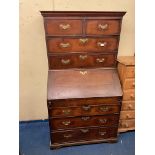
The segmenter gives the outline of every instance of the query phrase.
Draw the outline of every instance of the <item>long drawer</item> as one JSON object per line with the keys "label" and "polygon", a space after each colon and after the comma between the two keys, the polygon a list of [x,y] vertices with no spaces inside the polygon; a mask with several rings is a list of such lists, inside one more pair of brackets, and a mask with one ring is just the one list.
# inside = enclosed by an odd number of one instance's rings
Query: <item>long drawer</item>
{"label": "long drawer", "polygon": [[49,64],[49,68],[52,69],[59,69],[76,68],[80,68],[89,67],[87,68],[94,67],[114,67],[116,64],[116,55],[112,54],[108,54],[108,55],[102,53],[98,54],[94,53],[95,54],[88,54],[83,53],[79,54],[67,54],[51,55],[48,56]]}
{"label": "long drawer", "polygon": [[89,115],[87,116],[94,115],[101,115],[110,114],[119,113],[120,109],[120,106],[118,105],[98,105],[100,106],[96,105],[82,105],[84,106],[71,107],[67,107],[53,108],[49,108],[49,116],[52,117],[63,117],[67,116],[65,117],[72,116],[85,116]]}
{"label": "long drawer", "polygon": [[52,130],[64,129],[71,128],[80,127],[97,126],[112,126],[116,125],[117,126],[119,119],[119,115],[109,115],[105,116],[106,115],[102,116],[86,116],[78,117],[62,118],[54,118],[49,119],[50,123],[52,127]]}
{"label": "long drawer", "polygon": [[110,138],[117,137],[117,127],[111,127],[109,128],[85,128],[70,130],[60,131],[56,131],[51,133],[51,137],[52,143],[59,143],[70,142],[74,142],[86,140],[90,140],[105,139]]}
{"label": "long drawer", "polygon": [[[83,104],[94,105],[99,105],[108,104],[112,105],[110,104],[120,105],[120,100],[122,100],[118,97],[108,97],[104,98],[87,98],[77,99],[73,99],[65,100],[67,99],[55,100],[49,100],[47,103],[49,108],[54,107],[63,107],[78,106],[82,106]],[[70,76],[70,74],[67,75]]]}
{"label": "long drawer", "polygon": [[103,37],[101,38],[52,38],[47,40],[47,42],[48,52],[52,53],[54,52],[58,53],[67,52],[110,52],[117,51],[118,49],[118,37]]}

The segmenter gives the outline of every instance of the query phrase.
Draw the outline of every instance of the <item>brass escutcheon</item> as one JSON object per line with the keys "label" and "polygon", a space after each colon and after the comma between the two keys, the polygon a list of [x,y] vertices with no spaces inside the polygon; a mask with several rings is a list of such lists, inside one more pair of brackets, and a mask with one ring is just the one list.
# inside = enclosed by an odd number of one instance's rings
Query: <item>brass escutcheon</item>
{"label": "brass escutcheon", "polygon": [[70,29],[71,25],[70,27],[70,24],[60,24],[59,27],[60,29],[65,30]]}
{"label": "brass escutcheon", "polygon": [[70,47],[70,43],[60,43],[60,47],[62,48],[66,48]]}
{"label": "brass escutcheon", "polygon": [[97,58],[96,61],[98,63],[102,63],[106,60],[103,58]]}
{"label": "brass escutcheon", "polygon": [[87,55],[79,55],[80,60],[85,60],[87,57]]}
{"label": "brass escutcheon", "polygon": [[68,114],[70,114],[71,110],[69,109],[66,109],[62,110],[63,113],[67,115]]}
{"label": "brass escutcheon", "polygon": [[66,126],[67,126],[72,122],[70,121],[63,121],[62,124]]}
{"label": "brass escutcheon", "polygon": [[80,43],[84,44],[88,42],[88,39],[86,38],[82,38],[78,40],[80,41]]}
{"label": "brass escutcheon", "polygon": [[61,61],[62,64],[66,65],[70,63],[70,59],[64,60],[63,58]]}
{"label": "brass escutcheon", "polygon": [[85,133],[89,132],[89,129],[81,129],[79,130],[83,133]]}
{"label": "brass escutcheon", "polygon": [[102,112],[106,112],[109,111],[109,107],[103,106],[101,106],[100,109]]}
{"label": "brass escutcheon", "polygon": [[106,30],[108,28],[108,24],[98,24],[98,29],[101,30]]}
{"label": "brass escutcheon", "polygon": [[87,74],[87,71],[80,71],[80,74],[84,75]]}
{"label": "brass escutcheon", "polygon": [[100,47],[105,47],[107,44],[107,42],[97,42],[97,45]]}

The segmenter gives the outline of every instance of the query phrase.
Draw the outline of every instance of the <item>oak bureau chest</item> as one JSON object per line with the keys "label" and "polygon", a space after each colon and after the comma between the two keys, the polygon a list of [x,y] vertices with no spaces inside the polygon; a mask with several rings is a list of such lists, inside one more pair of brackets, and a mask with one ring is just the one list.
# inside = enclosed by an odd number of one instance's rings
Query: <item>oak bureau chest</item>
{"label": "oak bureau chest", "polygon": [[48,108],[50,133],[51,137],[51,148],[57,148],[65,146],[86,144],[104,142],[114,142],[117,140],[117,136],[122,97],[122,92],[120,82],[117,71],[117,57],[122,18],[125,12],[100,12],[54,11],[40,11],[44,19],[45,34],[47,49],[48,65],[49,69],[48,74],[47,104]]}

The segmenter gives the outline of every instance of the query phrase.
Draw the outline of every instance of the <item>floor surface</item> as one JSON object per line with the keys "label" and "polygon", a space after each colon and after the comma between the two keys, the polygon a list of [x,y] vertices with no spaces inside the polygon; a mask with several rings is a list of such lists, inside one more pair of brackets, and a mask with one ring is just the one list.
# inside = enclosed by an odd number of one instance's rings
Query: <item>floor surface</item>
{"label": "floor surface", "polygon": [[19,134],[20,149],[21,155],[134,155],[135,153],[135,132],[129,132],[123,133],[119,135],[119,140],[117,143],[111,144],[107,143],[97,144],[85,145],[79,146],[65,147],[60,149],[54,150],[50,150],[49,147],[49,142],[50,140],[49,135],[49,131],[48,122],[46,121],[42,121],[38,122],[34,122],[20,123],[19,127],[20,135]]}

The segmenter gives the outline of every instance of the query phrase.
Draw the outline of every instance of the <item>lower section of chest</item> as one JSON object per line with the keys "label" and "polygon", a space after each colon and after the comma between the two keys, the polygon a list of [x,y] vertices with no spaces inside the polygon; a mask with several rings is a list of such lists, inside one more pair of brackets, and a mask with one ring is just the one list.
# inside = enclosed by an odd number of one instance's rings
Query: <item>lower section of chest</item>
{"label": "lower section of chest", "polygon": [[76,145],[95,143],[106,142],[115,142],[117,139],[117,134],[121,105],[121,98],[119,97],[109,97],[105,98],[92,98],[64,100],[60,100],[48,101],[49,124],[50,128],[51,144],[51,148],[57,148],[65,146]]}
{"label": "lower section of chest", "polygon": [[117,135],[120,113],[121,108],[122,92],[121,87],[116,69],[86,69],[84,70],[50,71],[48,76],[48,97],[47,101],[49,118],[49,123],[51,139],[51,147],[56,148],[65,146],[85,144],[104,142],[113,142],[117,140]]}

